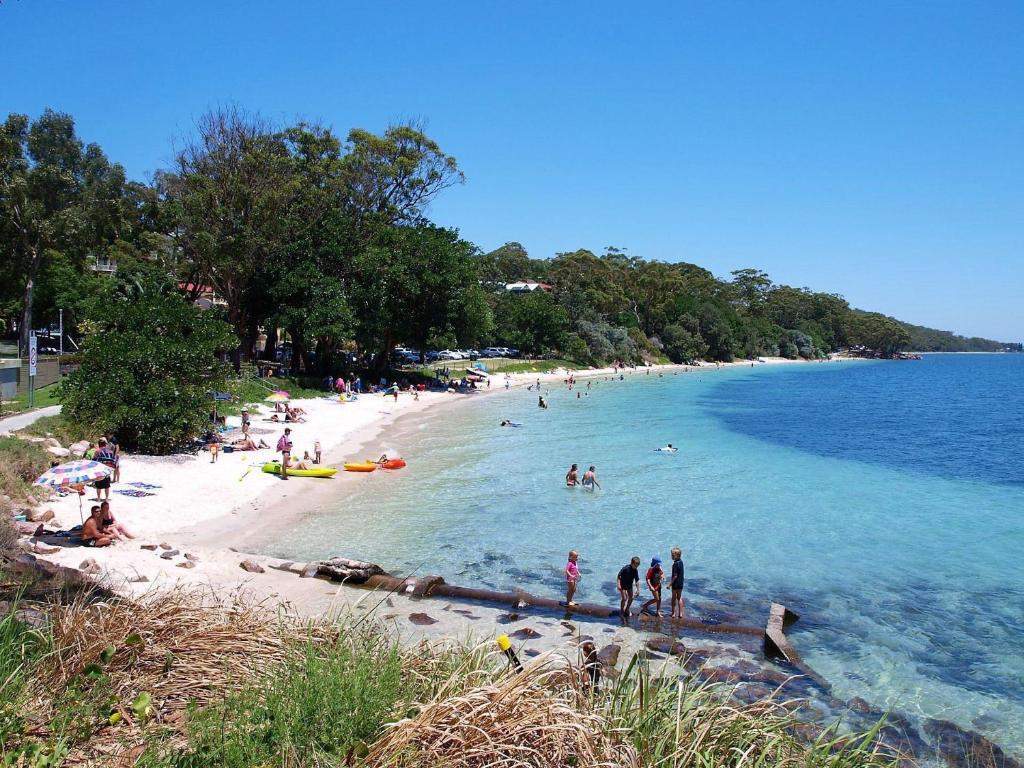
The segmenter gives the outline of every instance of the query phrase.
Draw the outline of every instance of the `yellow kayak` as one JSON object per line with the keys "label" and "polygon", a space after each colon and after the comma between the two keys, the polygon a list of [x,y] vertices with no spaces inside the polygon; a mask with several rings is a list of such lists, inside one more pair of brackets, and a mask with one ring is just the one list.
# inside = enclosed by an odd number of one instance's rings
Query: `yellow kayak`
{"label": "yellow kayak", "polygon": [[[309,477],[333,477],[336,473],[338,469],[331,467],[318,467],[309,469],[288,469],[288,476]],[[262,470],[264,472],[274,474],[280,474],[281,467],[279,462],[272,462],[263,465]]]}
{"label": "yellow kayak", "polygon": [[354,472],[371,472],[377,470],[377,465],[369,461],[364,462],[355,462],[345,463],[344,466],[345,471]]}

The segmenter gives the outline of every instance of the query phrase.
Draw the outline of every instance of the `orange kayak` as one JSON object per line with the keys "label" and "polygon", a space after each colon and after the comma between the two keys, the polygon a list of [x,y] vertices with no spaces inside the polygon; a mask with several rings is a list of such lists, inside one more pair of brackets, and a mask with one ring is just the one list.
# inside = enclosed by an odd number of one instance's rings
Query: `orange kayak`
{"label": "orange kayak", "polygon": [[[383,469],[392,470],[404,468],[408,465],[405,460],[401,458],[393,458],[382,461],[373,462]],[[367,459],[367,463],[373,460]]]}

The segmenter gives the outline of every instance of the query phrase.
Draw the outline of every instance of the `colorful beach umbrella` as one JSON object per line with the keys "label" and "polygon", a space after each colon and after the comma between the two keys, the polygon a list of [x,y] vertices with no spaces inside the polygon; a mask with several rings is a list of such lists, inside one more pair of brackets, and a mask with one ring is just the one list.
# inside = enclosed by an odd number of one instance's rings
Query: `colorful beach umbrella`
{"label": "colorful beach umbrella", "polygon": [[271,393],[269,396],[265,398],[265,401],[270,402],[285,402],[290,400],[290,395],[287,391],[279,390]]}
{"label": "colorful beach umbrella", "polygon": [[[67,487],[89,483],[109,476],[114,471],[111,467],[95,461],[82,459],[65,463],[51,468],[34,481],[33,485],[44,487]],[[80,517],[84,523],[82,512],[81,494],[79,494],[79,501]]]}

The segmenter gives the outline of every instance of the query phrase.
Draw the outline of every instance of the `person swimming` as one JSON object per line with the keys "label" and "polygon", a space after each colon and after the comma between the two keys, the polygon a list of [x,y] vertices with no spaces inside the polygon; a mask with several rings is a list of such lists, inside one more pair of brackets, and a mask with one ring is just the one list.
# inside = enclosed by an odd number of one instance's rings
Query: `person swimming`
{"label": "person swimming", "polygon": [[595,466],[591,465],[583,477],[581,485],[586,489],[592,491],[596,488],[600,488],[601,487],[596,477]]}
{"label": "person swimming", "polygon": [[669,443],[664,447],[656,449],[656,451],[666,453],[675,453],[678,449]]}

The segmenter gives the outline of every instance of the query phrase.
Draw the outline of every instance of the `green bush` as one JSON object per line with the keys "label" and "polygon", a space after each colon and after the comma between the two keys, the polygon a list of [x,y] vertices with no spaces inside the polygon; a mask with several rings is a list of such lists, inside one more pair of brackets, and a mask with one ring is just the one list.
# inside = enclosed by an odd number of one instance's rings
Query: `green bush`
{"label": "green bush", "polygon": [[192,713],[189,729],[189,749],[169,757],[169,763],[180,768],[219,766],[226,768],[250,768],[257,765],[303,765],[343,764],[347,757],[373,739],[392,715],[402,693],[401,663],[397,648],[382,637],[343,637],[327,647],[311,642],[296,651],[290,659],[258,681],[238,687],[221,705]]}
{"label": "green bush", "polygon": [[130,301],[112,302],[104,307],[104,316],[95,320],[96,328],[83,342],[80,368],[67,377],[62,386],[63,414],[70,420],[100,433],[115,431],[122,447],[160,454],[171,452],[205,429],[211,404],[208,391],[226,388],[228,367],[214,356],[218,351],[235,345],[229,326],[211,313],[197,309],[177,294],[143,294]]}

